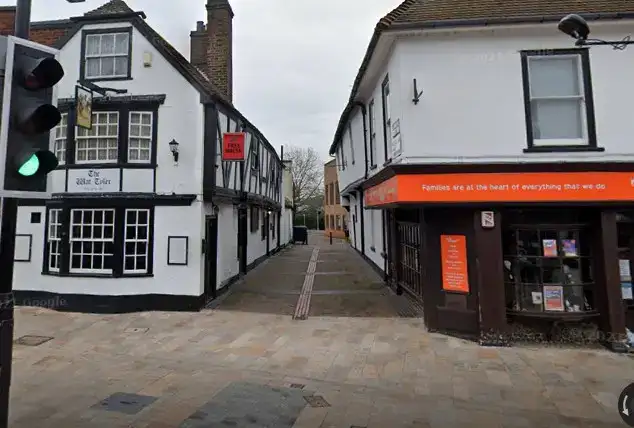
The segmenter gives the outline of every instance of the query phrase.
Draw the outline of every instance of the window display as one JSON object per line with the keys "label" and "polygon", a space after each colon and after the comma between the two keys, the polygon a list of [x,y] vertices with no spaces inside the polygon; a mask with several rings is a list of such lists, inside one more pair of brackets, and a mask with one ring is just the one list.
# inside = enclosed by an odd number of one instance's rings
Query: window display
{"label": "window display", "polygon": [[520,225],[522,226],[507,228],[504,237],[504,263],[508,309],[516,311],[555,312],[580,312],[592,310],[592,292],[594,281],[592,269],[592,256],[585,229],[581,226],[552,225],[540,226]]}

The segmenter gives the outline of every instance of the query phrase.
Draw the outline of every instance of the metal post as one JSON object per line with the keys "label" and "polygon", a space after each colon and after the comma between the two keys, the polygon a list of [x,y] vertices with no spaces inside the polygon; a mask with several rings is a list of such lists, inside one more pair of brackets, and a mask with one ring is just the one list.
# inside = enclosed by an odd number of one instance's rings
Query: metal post
{"label": "metal post", "polygon": [[28,40],[30,31],[31,0],[17,0],[15,20],[15,36],[24,39]]}
{"label": "metal post", "polygon": [[13,337],[14,311],[14,304],[12,288],[13,274],[15,237],[17,218],[17,199],[3,198],[2,202],[0,236],[0,270],[1,274],[0,279],[0,428],[8,428],[9,404],[9,392],[11,381],[11,372]]}
{"label": "metal post", "polygon": [[332,232],[330,232],[329,235],[329,242],[331,246],[333,242]]}

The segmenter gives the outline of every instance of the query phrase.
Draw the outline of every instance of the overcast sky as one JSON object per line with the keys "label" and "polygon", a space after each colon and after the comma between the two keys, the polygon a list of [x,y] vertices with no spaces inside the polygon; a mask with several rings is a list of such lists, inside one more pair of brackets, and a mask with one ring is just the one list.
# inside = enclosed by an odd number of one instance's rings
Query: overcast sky
{"label": "overcast sky", "polygon": [[[399,4],[402,0],[231,0],[234,13],[234,104],[268,139],[278,150],[281,144],[316,147],[325,160],[340,115],[348,98],[351,86],[376,23],[383,16]],[[151,26],[177,48],[185,57],[189,58],[189,34],[198,20],[206,21],[205,0],[126,0],[131,9],[144,11]],[[33,0],[32,20],[60,19],[83,14],[104,4],[107,0],[88,0],[84,3],[71,4],[63,0]],[[0,5],[14,5],[16,0],[0,0]]]}

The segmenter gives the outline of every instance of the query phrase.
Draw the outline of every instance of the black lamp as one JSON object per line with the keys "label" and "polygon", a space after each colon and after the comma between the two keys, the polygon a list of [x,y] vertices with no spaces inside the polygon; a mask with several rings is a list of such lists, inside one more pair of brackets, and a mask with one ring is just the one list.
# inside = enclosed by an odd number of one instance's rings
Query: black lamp
{"label": "black lamp", "polygon": [[590,34],[590,30],[588,25],[585,19],[580,16],[576,14],[570,14],[561,19],[558,25],[558,29],[563,33],[568,35],[576,40],[586,40]]}
{"label": "black lamp", "polygon": [[179,143],[175,140],[174,139],[169,142],[169,147],[174,159],[174,162],[178,162],[179,154]]}

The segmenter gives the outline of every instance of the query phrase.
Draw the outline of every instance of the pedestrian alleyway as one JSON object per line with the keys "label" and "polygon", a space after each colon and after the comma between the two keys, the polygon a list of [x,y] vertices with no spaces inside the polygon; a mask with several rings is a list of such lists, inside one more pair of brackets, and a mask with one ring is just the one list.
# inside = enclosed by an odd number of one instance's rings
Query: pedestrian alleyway
{"label": "pedestrian alleyway", "polygon": [[426,332],[414,309],[385,289],[380,279],[345,242],[335,241],[331,246],[325,238],[312,234],[308,246],[298,245],[283,251],[254,269],[208,310],[198,313],[143,313],[120,315],[71,314],[24,307],[16,311],[16,339],[28,335],[52,337],[38,346],[15,345],[11,407],[12,427],[137,427],[279,428],[532,427],[623,427],[617,412],[618,393],[634,379],[634,359],[600,350],[541,348],[483,348],[471,342]]}

